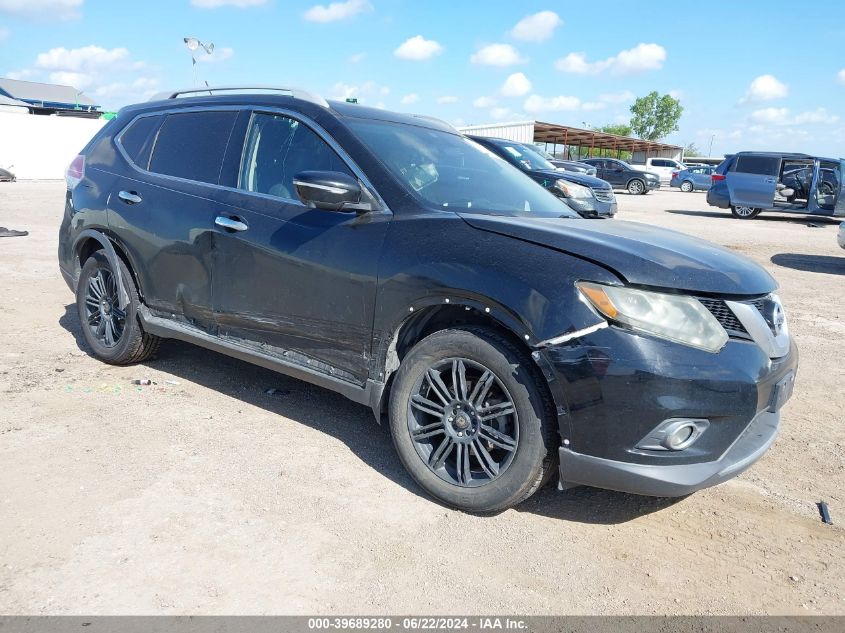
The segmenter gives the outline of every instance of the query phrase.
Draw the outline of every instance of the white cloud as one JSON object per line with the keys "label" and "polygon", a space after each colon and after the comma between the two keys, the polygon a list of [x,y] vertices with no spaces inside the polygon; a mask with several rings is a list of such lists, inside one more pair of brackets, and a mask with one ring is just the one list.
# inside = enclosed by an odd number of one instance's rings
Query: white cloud
{"label": "white cloud", "polygon": [[817,123],[826,124],[832,124],[838,122],[840,118],[838,115],[830,114],[825,108],[821,107],[813,111],[809,111],[801,113],[795,116],[794,123],[800,125]]}
{"label": "white cloud", "polygon": [[31,69],[26,68],[16,71],[12,71],[5,73],[6,77],[10,79],[21,80],[26,80],[34,76],[35,72]]}
{"label": "white cloud", "polygon": [[308,9],[303,15],[304,19],[310,21],[324,23],[345,20],[363,12],[372,10],[372,4],[367,0],[348,0],[341,2],[333,2],[327,5],[316,5]]}
{"label": "white cloud", "polygon": [[475,99],[471,104],[476,108],[482,109],[489,108],[495,106],[497,102],[494,98],[486,96],[482,96]]}
{"label": "white cloud", "polygon": [[803,126],[815,124],[822,124],[829,125],[837,122],[841,119],[838,115],[832,114],[822,107],[812,111],[807,111],[791,116],[788,108],[769,107],[753,111],[750,118],[757,123],[780,126],[792,125]]}
{"label": "white cloud", "polygon": [[620,75],[633,74],[662,68],[667,56],[666,49],[655,43],[641,43],[633,48],[621,51],[617,54],[606,59],[592,62],[588,61],[585,53],[571,53],[555,62],[555,66],[559,71],[576,74],[597,74],[607,71]]}
{"label": "white cloud", "polygon": [[157,91],[158,79],[149,75],[149,68],[142,62],[133,60],[128,50],[124,48],[107,49],[99,46],[91,45],[73,49],[58,47],[37,55],[33,66],[7,75],[11,77],[36,81],[44,81],[71,86],[79,90],[85,90],[88,95],[106,109],[114,109],[127,104],[146,100]]}
{"label": "white cloud", "polygon": [[499,107],[491,110],[490,113],[491,118],[499,121],[511,118],[514,118],[512,112],[509,108],[505,107]]}
{"label": "white cloud", "polygon": [[357,64],[363,61],[367,57],[367,53],[363,52],[359,52],[352,55],[348,58],[349,63]]}
{"label": "white cloud", "polygon": [[522,63],[525,61],[520,55],[517,49],[510,44],[494,43],[483,47],[471,56],[470,61],[474,64],[504,67]]}
{"label": "white cloud", "polygon": [[740,101],[741,103],[766,101],[779,99],[787,96],[789,91],[788,86],[780,81],[772,75],[767,74],[759,76],[752,81],[748,89],[743,97]]}
{"label": "white cloud", "polygon": [[631,102],[635,100],[636,96],[633,92],[627,90],[617,93],[607,93],[599,95],[598,100],[607,103],[612,103],[614,104]]}
{"label": "white cloud", "polygon": [[503,96],[510,97],[516,97],[523,96],[532,90],[532,84],[530,81],[522,72],[509,75],[501,87],[500,92]]}
{"label": "white cloud", "polygon": [[191,0],[190,4],[195,7],[203,9],[212,9],[222,7],[247,8],[266,4],[267,0]]}
{"label": "white cloud", "polygon": [[789,123],[789,108],[781,108],[769,107],[754,111],[751,115],[751,118],[755,121],[763,123],[775,124],[780,125]]}
{"label": "white cloud", "polygon": [[206,63],[215,63],[225,61],[232,58],[234,55],[234,49],[227,47],[220,47],[222,48],[217,48],[210,54],[201,54],[198,52],[195,56],[197,62]]}
{"label": "white cloud", "polygon": [[399,58],[408,60],[419,61],[428,59],[443,52],[441,44],[433,40],[426,40],[423,36],[418,35],[408,39],[404,42],[394,51],[394,55]]}
{"label": "white cloud", "polygon": [[66,71],[57,71],[49,74],[49,79],[51,83],[70,86],[82,90],[89,88],[93,85],[94,79],[92,75],[85,73]]}
{"label": "white cloud", "polygon": [[400,103],[404,105],[408,105],[416,103],[421,99],[416,93],[411,93],[406,95],[401,98]]}
{"label": "white cloud", "polygon": [[132,82],[115,82],[101,86],[94,90],[93,94],[99,98],[116,98],[125,99],[129,98],[132,101],[143,101],[147,100],[157,92],[159,83],[156,79],[145,77],[141,77]]}
{"label": "white cloud", "polygon": [[562,21],[556,12],[550,11],[541,11],[541,12],[527,16],[518,22],[513,28],[510,33],[512,37],[519,40],[535,42],[541,42],[550,38],[557,27],[562,25]]}
{"label": "white cloud", "polygon": [[545,112],[574,111],[581,107],[581,102],[579,98],[571,96],[559,96],[546,98],[535,94],[528,97],[524,103],[524,108],[528,113]]}
{"label": "white cloud", "polygon": [[112,68],[123,67],[129,64],[129,51],[125,48],[106,49],[98,46],[91,45],[74,49],[67,49],[63,47],[58,47],[37,55],[35,66],[41,69],[52,71],[99,71]]}
{"label": "white cloud", "polygon": [[80,10],[83,4],[83,0],[0,0],[0,14],[6,14],[18,17],[52,20],[68,20],[80,17]]}
{"label": "white cloud", "polygon": [[449,95],[445,95],[437,98],[436,102],[439,104],[449,104],[456,103],[460,100],[457,96]]}
{"label": "white cloud", "polygon": [[845,68],[844,68],[837,73],[837,81],[840,83],[845,84]]}

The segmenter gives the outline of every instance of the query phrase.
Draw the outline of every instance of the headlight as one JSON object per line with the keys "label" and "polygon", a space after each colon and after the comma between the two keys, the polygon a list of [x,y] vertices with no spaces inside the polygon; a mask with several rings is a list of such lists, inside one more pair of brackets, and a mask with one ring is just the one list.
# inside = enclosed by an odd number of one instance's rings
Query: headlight
{"label": "headlight", "polygon": [[565,197],[576,198],[592,198],[593,194],[591,189],[565,180],[560,179],[555,182],[555,187],[562,192]]}
{"label": "headlight", "polygon": [[684,296],[645,291],[637,289],[578,282],[577,286],[584,297],[607,319],[656,336],[711,352],[718,352],[728,341],[728,334],[713,315],[695,298]]}

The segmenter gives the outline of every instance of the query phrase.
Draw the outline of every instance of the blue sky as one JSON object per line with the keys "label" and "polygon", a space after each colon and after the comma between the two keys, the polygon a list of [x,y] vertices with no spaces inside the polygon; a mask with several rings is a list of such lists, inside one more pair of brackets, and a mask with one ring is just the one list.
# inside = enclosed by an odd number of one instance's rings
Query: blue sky
{"label": "blue sky", "polygon": [[249,83],[298,85],[332,97],[356,96],[365,104],[438,116],[456,124],[535,119],[579,126],[627,121],[632,98],[656,90],[678,96],[685,108],[679,131],[667,139],[678,144],[695,143],[706,152],[713,136],[713,155],[744,149],[777,149],[845,156],[845,4],[839,0],[808,2],[762,0],[693,2],[653,0],[634,2],[451,0],[344,0],[333,2],[301,0],[0,0],[0,76],[75,84],[106,108],[115,108],[163,89],[192,85],[192,64],[182,38],[189,35],[215,44],[216,52],[197,65],[198,78],[213,84]]}

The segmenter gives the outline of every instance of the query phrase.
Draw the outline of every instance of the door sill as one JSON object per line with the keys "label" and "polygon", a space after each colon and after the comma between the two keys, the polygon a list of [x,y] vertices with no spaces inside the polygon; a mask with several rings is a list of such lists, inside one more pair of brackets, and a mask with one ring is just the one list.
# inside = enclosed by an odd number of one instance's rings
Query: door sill
{"label": "door sill", "polygon": [[340,394],[357,403],[369,406],[380,422],[381,402],[385,384],[368,379],[363,386],[316,370],[313,368],[268,354],[249,345],[230,339],[228,340],[208,333],[192,325],[153,315],[146,306],[140,305],[137,311],[146,332],[160,337],[181,340],[254,364],[327,389]]}

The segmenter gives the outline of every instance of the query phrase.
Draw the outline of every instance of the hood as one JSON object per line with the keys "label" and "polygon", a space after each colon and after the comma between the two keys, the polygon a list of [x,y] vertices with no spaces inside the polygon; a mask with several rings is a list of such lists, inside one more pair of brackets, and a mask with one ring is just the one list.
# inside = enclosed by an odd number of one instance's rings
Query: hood
{"label": "hood", "polygon": [[611,189],[610,184],[605,181],[595,177],[575,172],[553,170],[531,170],[529,173],[536,178],[548,179],[552,181],[560,179],[594,189]]}
{"label": "hood", "polygon": [[764,269],[745,257],[715,244],[670,230],[624,221],[507,217],[462,213],[461,217],[472,227],[535,243],[589,260],[610,269],[622,279],[631,284],[721,295],[753,295],[770,293],[777,288],[777,283]]}

